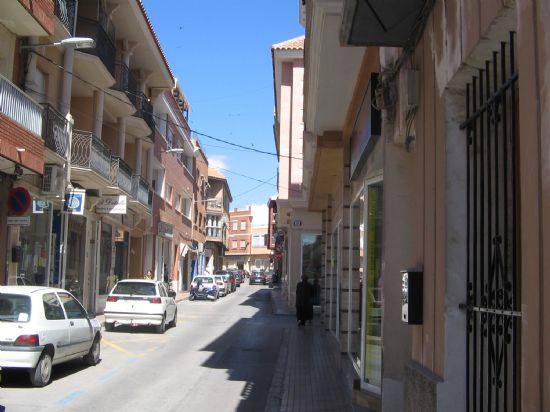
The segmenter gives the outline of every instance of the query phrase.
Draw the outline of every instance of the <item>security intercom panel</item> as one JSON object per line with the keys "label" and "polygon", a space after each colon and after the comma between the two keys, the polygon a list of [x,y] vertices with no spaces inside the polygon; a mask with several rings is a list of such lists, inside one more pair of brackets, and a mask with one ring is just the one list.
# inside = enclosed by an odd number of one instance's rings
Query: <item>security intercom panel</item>
{"label": "security intercom panel", "polygon": [[422,299],[423,293],[423,272],[415,271],[410,271],[401,271],[402,277],[402,321],[411,325],[417,325],[422,324],[423,310],[423,303]]}

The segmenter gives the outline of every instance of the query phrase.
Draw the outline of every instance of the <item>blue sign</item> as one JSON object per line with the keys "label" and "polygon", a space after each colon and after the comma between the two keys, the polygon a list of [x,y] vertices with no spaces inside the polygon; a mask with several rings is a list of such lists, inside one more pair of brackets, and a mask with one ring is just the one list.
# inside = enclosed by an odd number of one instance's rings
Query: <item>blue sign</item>
{"label": "blue sign", "polygon": [[64,208],[64,212],[71,214],[75,214],[82,215],[84,212],[85,195],[85,191],[74,191],[65,194]]}

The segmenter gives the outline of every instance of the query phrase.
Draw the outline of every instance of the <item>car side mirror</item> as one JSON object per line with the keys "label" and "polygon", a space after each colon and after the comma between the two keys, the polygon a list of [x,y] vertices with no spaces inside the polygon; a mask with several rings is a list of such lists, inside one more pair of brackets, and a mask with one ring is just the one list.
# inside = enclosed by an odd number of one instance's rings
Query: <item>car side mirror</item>
{"label": "car side mirror", "polygon": [[175,291],[169,291],[168,293],[169,297],[174,298],[175,298],[177,294],[176,293]]}

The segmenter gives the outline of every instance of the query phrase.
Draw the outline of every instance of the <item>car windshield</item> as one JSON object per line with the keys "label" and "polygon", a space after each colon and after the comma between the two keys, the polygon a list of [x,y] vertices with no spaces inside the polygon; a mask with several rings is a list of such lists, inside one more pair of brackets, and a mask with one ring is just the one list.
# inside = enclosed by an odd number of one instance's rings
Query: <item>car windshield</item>
{"label": "car windshield", "polygon": [[210,277],[197,277],[196,279],[195,277],[195,282],[201,281],[203,283],[213,283],[213,279]]}
{"label": "car windshield", "polygon": [[134,295],[155,296],[156,292],[155,283],[139,282],[119,282],[115,287],[112,293],[115,294],[130,295]]}
{"label": "car windshield", "polygon": [[16,294],[0,294],[0,321],[17,322],[28,322],[30,318],[31,301],[29,296]]}

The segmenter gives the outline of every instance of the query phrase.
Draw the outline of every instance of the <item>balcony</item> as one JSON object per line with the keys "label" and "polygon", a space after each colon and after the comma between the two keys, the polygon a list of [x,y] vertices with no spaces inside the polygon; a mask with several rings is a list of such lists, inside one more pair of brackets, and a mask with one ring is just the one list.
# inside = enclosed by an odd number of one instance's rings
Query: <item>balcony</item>
{"label": "balcony", "polygon": [[66,29],[71,36],[73,36],[75,32],[75,26],[77,6],[76,0],[55,0],[55,5],[54,14]]}
{"label": "balcony", "polygon": [[127,117],[132,115],[136,112],[136,108],[135,108],[137,100],[136,94],[137,88],[137,83],[135,79],[132,75],[128,67],[123,62],[115,62],[115,83],[112,85],[109,93],[105,94],[105,106],[107,111],[114,117]]}
{"label": "balcony", "polygon": [[102,189],[111,183],[111,153],[109,148],[91,132],[77,130],[73,130],[71,155],[72,179],[79,182],[86,188],[93,188]]}
{"label": "balcony", "polygon": [[[140,205],[150,214],[152,207],[152,192],[146,180],[139,175],[132,175],[132,196],[137,202]],[[135,203],[136,202],[130,202]]]}
{"label": "balcony", "polygon": [[67,160],[69,140],[69,133],[67,127],[67,120],[49,104],[43,104],[43,111],[42,136],[46,146],[59,158],[55,160],[55,156],[49,156],[46,152],[44,156],[49,157],[47,162],[56,162],[60,157],[62,161]]}
{"label": "balcony", "polygon": [[141,92],[137,92],[136,97],[135,105],[137,109],[133,116],[129,117],[127,120],[127,128],[128,134],[140,137],[147,137],[154,141],[155,122],[153,116],[153,107],[148,98]]}
{"label": "balcony", "polygon": [[117,187],[125,192],[130,195],[134,194],[133,193],[132,169],[119,157],[113,156],[111,159],[111,184]]}
{"label": "balcony", "polygon": [[40,105],[33,100],[25,93],[20,89],[0,74],[0,112],[20,125],[38,136],[41,136],[42,130],[42,109]]}
{"label": "balcony", "polygon": [[134,106],[137,106],[137,82],[131,73],[129,69],[125,64],[121,62],[117,62],[115,66],[115,80],[116,82],[113,88],[117,90],[126,94],[128,98]]}
{"label": "balcony", "polygon": [[94,56],[100,59],[101,62],[113,78],[115,77],[116,55],[116,48],[114,44],[114,37],[111,38],[103,26],[100,22],[84,17],[78,17],[76,33],[77,37],[88,37],[94,39],[96,44],[96,48],[87,49],[83,49],[77,53],[82,54],[86,54]]}

